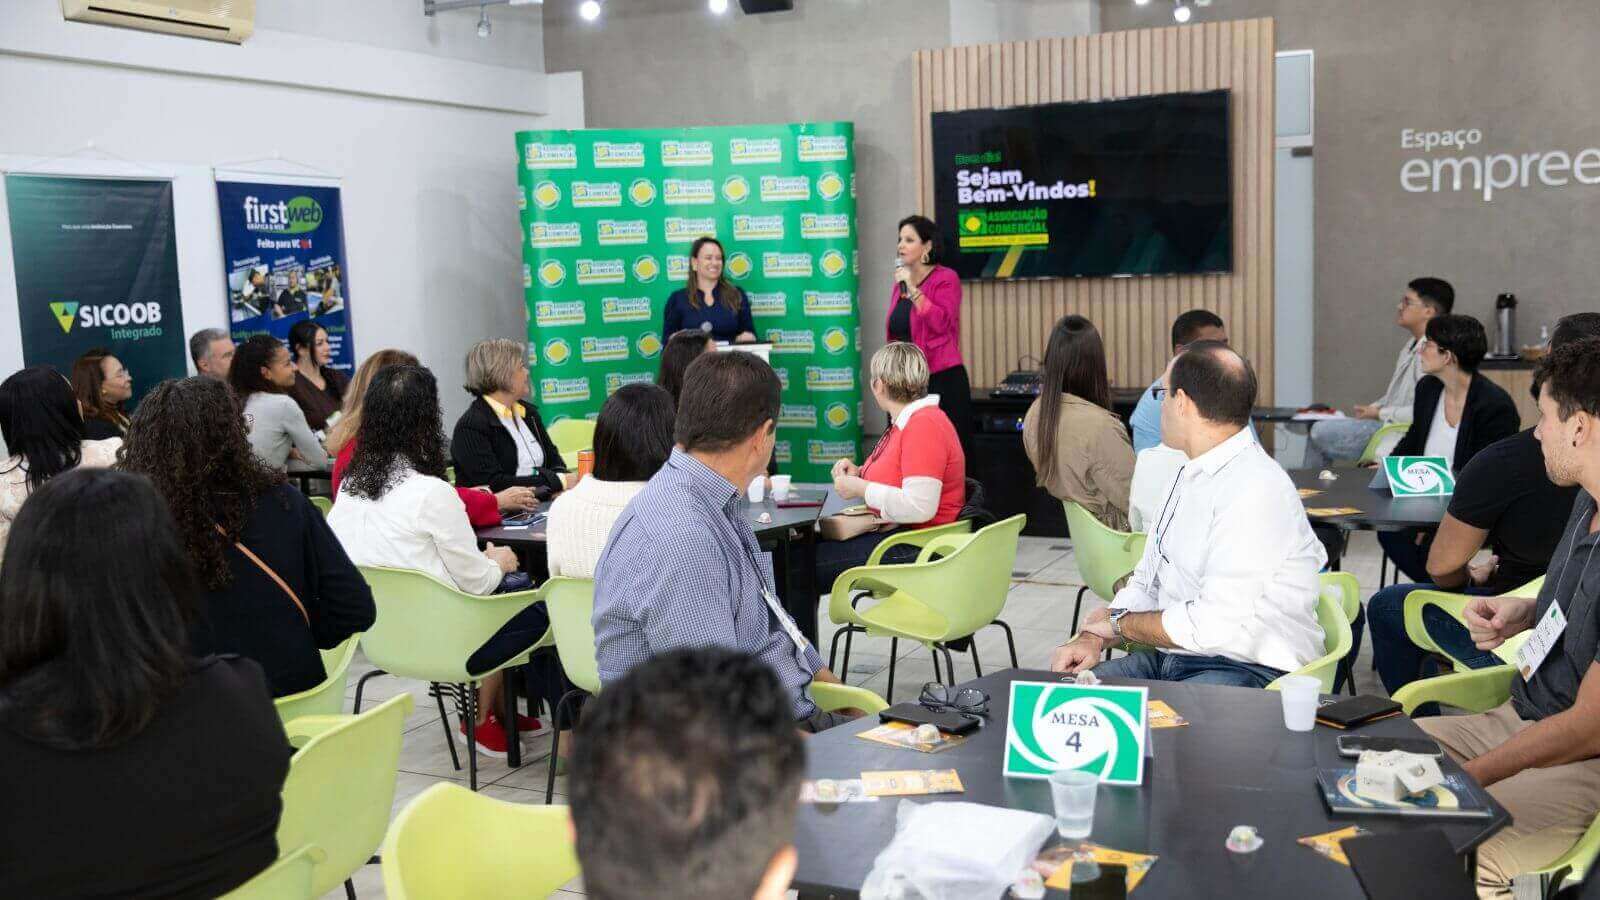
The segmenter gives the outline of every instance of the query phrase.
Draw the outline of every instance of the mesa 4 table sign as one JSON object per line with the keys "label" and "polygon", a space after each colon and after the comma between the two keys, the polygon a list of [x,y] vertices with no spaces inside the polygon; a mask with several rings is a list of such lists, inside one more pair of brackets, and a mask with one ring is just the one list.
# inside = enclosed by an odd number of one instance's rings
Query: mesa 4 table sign
{"label": "mesa 4 table sign", "polygon": [[1066,769],[1095,774],[1102,783],[1114,785],[1139,785],[1143,780],[1148,734],[1148,688],[1101,685],[1082,685],[1018,680],[1011,682],[1004,773],[1008,777],[1046,779],[1055,771]]}

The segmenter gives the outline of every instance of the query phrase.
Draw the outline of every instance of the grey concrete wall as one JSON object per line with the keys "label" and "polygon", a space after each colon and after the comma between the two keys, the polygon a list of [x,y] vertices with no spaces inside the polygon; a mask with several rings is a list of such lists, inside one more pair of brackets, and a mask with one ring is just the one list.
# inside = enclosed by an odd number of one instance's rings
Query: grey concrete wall
{"label": "grey concrete wall", "polygon": [[[1430,186],[1433,159],[1516,155],[1562,151],[1571,156],[1600,144],[1600,121],[1592,113],[1600,99],[1600,4],[1573,0],[1219,0],[1196,14],[1195,21],[1268,16],[1276,18],[1279,49],[1315,49],[1315,391],[1318,399],[1335,403],[1368,402],[1382,390],[1402,336],[1392,325],[1394,306],[1408,278],[1430,273],[1449,279],[1457,289],[1457,311],[1477,316],[1490,328],[1495,294],[1509,290],[1520,297],[1518,339],[1537,339],[1540,325],[1569,312],[1597,309],[1600,258],[1593,244],[1600,231],[1600,184],[1570,183],[1562,187],[1541,185],[1536,167],[1527,184],[1495,192],[1489,202],[1468,187],[1456,192],[1447,167],[1440,192],[1408,192],[1400,177],[1407,159],[1424,159],[1430,175],[1412,183]],[[1131,0],[1101,0],[1101,27],[1107,31],[1172,25],[1170,5],[1136,6]],[[1405,149],[1401,132],[1476,129],[1482,141],[1466,149]],[[1599,150],[1586,174],[1600,181]],[[1501,161],[1498,173],[1509,174],[1511,162]]]}

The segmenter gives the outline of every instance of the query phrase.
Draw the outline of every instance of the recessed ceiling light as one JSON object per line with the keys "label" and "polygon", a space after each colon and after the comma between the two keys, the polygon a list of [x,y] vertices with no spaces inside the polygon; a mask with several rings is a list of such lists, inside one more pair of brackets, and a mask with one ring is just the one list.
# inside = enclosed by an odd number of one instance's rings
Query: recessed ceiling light
{"label": "recessed ceiling light", "polygon": [[582,18],[588,21],[594,21],[601,15],[601,6],[598,0],[583,0],[579,7],[579,11]]}
{"label": "recessed ceiling light", "polygon": [[708,5],[711,12],[715,14],[725,14],[728,8],[728,0],[708,0]]}
{"label": "recessed ceiling light", "polygon": [[1175,21],[1181,24],[1189,22],[1192,17],[1192,10],[1185,5],[1179,4],[1174,10],[1173,14]]}

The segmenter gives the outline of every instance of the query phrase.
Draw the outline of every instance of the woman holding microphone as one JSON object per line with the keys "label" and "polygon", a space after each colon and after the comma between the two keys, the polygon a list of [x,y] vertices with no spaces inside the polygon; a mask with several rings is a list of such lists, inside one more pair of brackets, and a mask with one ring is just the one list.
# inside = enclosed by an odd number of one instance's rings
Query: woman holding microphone
{"label": "woman holding microphone", "polygon": [[943,244],[934,221],[918,214],[900,220],[895,279],[887,323],[887,338],[889,342],[901,341],[915,344],[922,351],[930,374],[926,392],[938,396],[938,405],[955,428],[965,458],[966,470],[970,477],[975,470],[971,434],[973,422],[970,381],[960,351],[960,333],[962,289],[956,271],[940,264]]}
{"label": "woman holding microphone", "polygon": [[721,243],[714,237],[702,236],[693,243],[690,256],[690,271],[686,287],[675,292],[668,298],[663,316],[662,341],[682,330],[707,330],[717,342],[752,343],[757,341],[752,315],[745,294],[727,279],[724,273],[724,252]]}

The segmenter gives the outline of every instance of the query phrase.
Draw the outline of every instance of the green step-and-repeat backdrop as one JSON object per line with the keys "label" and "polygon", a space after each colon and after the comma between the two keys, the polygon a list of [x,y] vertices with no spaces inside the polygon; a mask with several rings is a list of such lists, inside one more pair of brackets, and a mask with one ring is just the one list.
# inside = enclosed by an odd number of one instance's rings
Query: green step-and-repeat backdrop
{"label": "green step-and-repeat backdrop", "polygon": [[517,133],[525,299],[534,394],[547,424],[568,417],[594,417],[610,393],[627,383],[654,381],[665,336],[661,332],[665,300],[689,281],[689,247],[700,235],[714,235],[725,245],[727,276],[746,293],[759,337],[772,343],[771,361],[784,386],[776,452],[781,470],[801,481],[828,481],[830,465],[839,457],[859,458],[861,404],[857,242],[852,123],[836,122],[683,129],[535,131]]}

